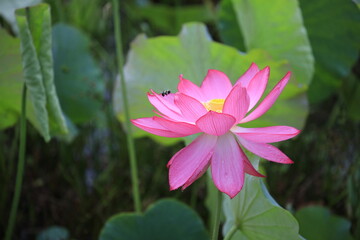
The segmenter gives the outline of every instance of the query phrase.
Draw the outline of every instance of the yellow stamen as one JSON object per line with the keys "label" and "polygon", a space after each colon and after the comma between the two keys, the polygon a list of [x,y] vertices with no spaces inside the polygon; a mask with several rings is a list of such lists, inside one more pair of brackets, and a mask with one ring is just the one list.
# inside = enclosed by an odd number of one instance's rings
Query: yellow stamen
{"label": "yellow stamen", "polygon": [[222,113],[223,106],[225,101],[225,99],[213,99],[209,101],[204,103],[203,104],[208,111],[214,111],[220,113]]}

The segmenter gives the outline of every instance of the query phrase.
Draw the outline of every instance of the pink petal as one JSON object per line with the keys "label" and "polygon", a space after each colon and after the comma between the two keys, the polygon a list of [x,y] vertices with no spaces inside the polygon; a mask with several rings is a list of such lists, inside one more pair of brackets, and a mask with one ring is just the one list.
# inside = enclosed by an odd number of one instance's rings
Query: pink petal
{"label": "pink petal", "polygon": [[293,163],[293,161],[277,148],[274,146],[269,144],[253,142],[237,136],[241,144],[248,150],[258,156],[267,160],[271,161],[285,164],[289,164]]}
{"label": "pink petal", "polygon": [[183,77],[182,73],[179,77],[180,81],[178,85],[178,91],[184,94],[194,98],[200,101],[205,101],[205,99],[200,88],[195,84],[188,80],[184,78]]}
{"label": "pink petal", "polygon": [[181,190],[183,190],[185,189],[204,174],[208,168],[210,164],[210,161],[203,161],[195,171],[191,177],[188,180],[182,187]]}
{"label": "pink petal", "polygon": [[244,161],[244,169],[245,173],[246,173],[253,176],[260,177],[265,177],[265,176],[258,172],[253,166],[247,157],[244,153],[240,147],[241,155],[242,153],[242,158]]}
{"label": "pink petal", "polygon": [[203,104],[202,104],[197,100],[196,99],[181,93],[176,93],[175,96],[175,103],[180,110],[184,119],[186,119],[186,122],[194,122],[207,113],[207,111]]}
{"label": "pink petal", "polygon": [[251,121],[259,117],[265,113],[274,103],[277,99],[280,94],[281,93],[288,82],[290,78],[291,74],[289,71],[284,77],[271,91],[259,105],[256,109],[243,119],[240,123],[243,123]]}
{"label": "pink petal", "polygon": [[239,146],[233,134],[232,133],[228,133],[219,137],[211,160],[211,171],[213,180],[216,187],[222,192],[228,194],[232,198],[238,194],[242,188],[244,181],[244,154],[242,154]]}
{"label": "pink petal", "polygon": [[205,134],[203,134],[198,137],[191,143],[187,146],[175,154],[169,162],[169,178],[170,190],[177,189],[185,184],[189,185],[190,180],[191,182],[195,175],[204,171],[212,155],[215,145],[218,137]]}
{"label": "pink petal", "polygon": [[234,87],[229,94],[226,99],[223,108],[223,113],[225,113],[231,115],[236,119],[236,123],[238,123],[245,115],[246,114],[249,107],[249,96],[248,96],[245,88],[241,87],[240,83]]}
{"label": "pink petal", "polygon": [[149,94],[148,92],[148,98],[151,104],[160,112],[164,115],[171,119],[178,120],[176,121],[181,121],[184,119],[183,118],[180,113],[180,110],[176,107],[174,103],[172,103],[168,100],[166,100],[168,97],[169,96],[163,97],[160,95],[151,90],[153,94]]}
{"label": "pink petal", "polygon": [[266,67],[255,75],[249,83],[246,89],[247,89],[247,94],[249,95],[250,99],[250,103],[249,108],[248,110],[252,109],[257,103],[263,94],[266,88],[268,81],[270,71],[269,67]]}
{"label": "pink petal", "polygon": [[176,133],[182,134],[186,136],[198,133],[201,131],[196,125],[187,123],[185,122],[177,122],[162,118],[155,116],[153,117],[154,121],[155,121],[164,127],[164,128]]}
{"label": "pink petal", "polygon": [[153,134],[160,136],[167,137],[172,137],[174,138],[179,137],[183,137],[188,135],[190,134],[186,134],[173,132],[167,129],[153,119],[153,117],[149,118],[144,118],[134,119],[130,121],[133,123],[133,124],[141,129]]}
{"label": "pink petal", "polygon": [[210,69],[207,74],[201,86],[202,94],[206,97],[206,101],[208,101],[214,99],[225,99],[231,90],[232,88],[232,84],[228,77],[227,78],[226,74],[220,71]]}
{"label": "pink petal", "polygon": [[209,112],[200,118],[196,121],[196,125],[204,132],[208,134],[213,135],[219,136],[224,134],[229,131],[231,127],[235,124],[235,118],[232,116],[227,114],[219,113],[213,111],[209,111]]}
{"label": "pink petal", "polygon": [[236,85],[239,84],[246,88],[253,77],[259,72],[259,68],[258,67],[255,63],[252,63],[248,70],[237,80]]}
{"label": "pink petal", "polygon": [[161,102],[172,110],[178,113],[180,113],[180,111],[174,102],[174,100],[175,94],[173,93],[167,94],[166,96],[162,96],[162,94],[159,94],[152,90],[150,90],[152,94],[157,97],[160,102],[161,100]]}
{"label": "pink petal", "polygon": [[167,116],[155,110],[153,110],[154,113],[168,120],[173,121],[174,121],[174,119]]}
{"label": "pink petal", "polygon": [[235,133],[242,138],[252,141],[262,143],[270,143],[282,141],[289,139],[294,137],[300,133],[300,130],[297,129],[292,127],[286,126],[275,126],[259,128],[246,128],[238,127],[233,127],[231,131]]}

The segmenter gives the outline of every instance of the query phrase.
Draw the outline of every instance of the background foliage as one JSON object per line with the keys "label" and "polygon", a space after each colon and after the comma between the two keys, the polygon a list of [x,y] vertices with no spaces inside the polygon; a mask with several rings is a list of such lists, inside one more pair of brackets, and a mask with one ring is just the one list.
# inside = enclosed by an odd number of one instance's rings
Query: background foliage
{"label": "background foliage", "polygon": [[[360,239],[360,153],[360,111],[358,105],[360,93],[360,21],[359,6],[349,0],[284,1],[234,0],[210,1],[170,0],[120,1],[124,51],[127,55],[125,74],[129,89],[132,117],[144,117],[151,112],[145,93],[151,88],[159,92],[168,88],[175,91],[179,73],[199,84],[209,67],[227,72],[233,82],[254,61],[262,67],[271,66],[270,88],[290,69],[295,76],[273,110],[257,125],[286,124],[303,128],[302,134],[294,140],[283,143],[280,148],[296,162],[291,167],[269,163],[263,164],[267,176],[266,183],[272,195],[280,205],[293,212],[300,225],[300,234],[308,239],[328,239],[329,233],[335,239],[343,239],[336,234]],[[22,20],[24,13],[15,9],[36,4],[40,1],[18,1],[0,0],[0,7],[0,134],[0,226],[7,226],[8,207],[11,202],[15,176],[21,92],[24,76],[37,77],[33,81],[42,86],[43,92],[33,92],[40,95],[42,113],[34,112],[37,108],[29,107],[28,124],[27,166],[15,235],[16,239],[44,239],[48,236],[65,236],[72,239],[97,239],[106,220],[117,212],[132,211],[130,179],[124,130],[118,120],[123,118],[118,80],[116,80],[115,54],[111,2],[103,0],[47,0],[52,9],[43,8],[38,15],[51,15],[52,22],[31,21],[29,26]],[[152,137],[138,130],[136,143],[139,162],[141,194],[145,208],[164,196],[176,198],[194,208],[207,226],[212,212],[205,207],[204,200],[211,201],[211,191],[206,188],[206,178],[201,178],[185,191],[168,192],[166,163],[184,144],[180,141]],[[26,69],[22,70],[21,43],[33,54]],[[40,48],[41,37],[52,35],[52,51],[47,47]],[[313,230],[309,221],[328,221],[329,225]],[[50,88],[53,81],[57,92]],[[320,205],[309,210],[308,205]],[[154,205],[146,214],[157,209]],[[50,61],[54,66],[43,66]],[[157,204],[173,204],[165,201]]]}

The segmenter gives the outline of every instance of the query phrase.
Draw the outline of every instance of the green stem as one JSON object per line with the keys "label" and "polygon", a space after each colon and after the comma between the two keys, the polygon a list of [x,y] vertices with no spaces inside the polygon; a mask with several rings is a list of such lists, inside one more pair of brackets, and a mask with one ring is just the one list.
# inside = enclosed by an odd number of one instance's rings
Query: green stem
{"label": "green stem", "polygon": [[11,207],[9,220],[5,236],[5,240],[9,240],[12,239],[13,231],[17,213],[22,186],[24,172],[25,164],[25,158],[26,136],[26,86],[25,83],[23,87],[22,98],[21,116],[20,123],[20,133],[19,154],[16,179],[14,196]]}
{"label": "green stem", "polygon": [[213,224],[212,233],[212,240],[216,240],[218,239],[219,229],[220,222],[221,210],[222,198],[222,194],[219,190],[216,199],[215,219]]}
{"label": "green stem", "polygon": [[125,81],[123,69],[123,64],[124,62],[123,57],[121,35],[121,30],[119,13],[120,9],[119,7],[118,0],[113,0],[113,5],[114,23],[116,43],[116,52],[118,65],[119,67],[120,79],[122,94],[126,128],[127,132],[126,136],[127,138],[127,144],[130,160],[131,175],[132,181],[132,186],[134,203],[135,211],[139,214],[141,211],[141,202],[140,198],[137,168],[137,164],[133,137],[131,128],[132,126],[130,120],[130,114],[128,101]]}
{"label": "green stem", "polygon": [[8,176],[8,180],[9,179],[13,176],[14,166],[16,155],[16,151],[18,146],[19,136],[19,128],[17,125],[15,128],[14,138],[11,144],[9,158]]}
{"label": "green stem", "polygon": [[234,224],[228,233],[227,233],[224,239],[225,240],[230,240],[233,236],[237,230],[236,224],[235,226]]}

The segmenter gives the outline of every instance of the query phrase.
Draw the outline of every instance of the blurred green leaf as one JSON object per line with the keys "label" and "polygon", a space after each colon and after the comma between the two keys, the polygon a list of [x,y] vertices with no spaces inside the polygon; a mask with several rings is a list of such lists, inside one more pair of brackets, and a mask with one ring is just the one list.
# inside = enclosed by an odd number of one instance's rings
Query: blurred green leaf
{"label": "blurred green leaf", "polygon": [[[356,152],[354,158],[358,160],[356,162],[352,164],[352,170],[349,175],[347,181],[347,190],[348,194],[347,203],[348,209],[349,207],[350,218],[355,219],[359,216],[360,216],[360,166],[360,157],[359,159],[360,153]],[[356,221],[352,227],[355,240],[360,238],[360,221]]]}
{"label": "blurred green leaf", "polygon": [[128,7],[127,9],[133,20],[148,21],[155,31],[155,29],[161,33],[165,34],[174,35],[180,31],[182,25],[188,22],[198,21],[199,22],[209,22],[212,18],[211,14],[205,6],[201,5],[194,5],[173,7],[171,6],[159,4],[152,4],[150,5],[142,6],[134,7],[136,6]]}
{"label": "blurred green leaf", "polygon": [[11,26],[13,31],[17,33],[18,31],[18,27],[16,21],[15,14],[15,10],[18,9],[36,5],[37,4],[41,2],[41,0],[1,0],[0,3],[0,14]]}
{"label": "blurred green leaf", "polygon": [[320,0],[314,1],[300,0],[300,4],[304,18],[304,23],[306,27],[316,61],[316,67],[314,80],[310,86],[308,94],[310,102],[315,103],[325,99],[339,87],[343,78],[349,75],[351,68],[354,64],[359,54],[360,44],[360,17],[359,10],[354,2],[350,1],[336,0]]}
{"label": "blurred green leaf", "polygon": [[57,226],[53,226],[44,230],[37,235],[36,240],[65,240],[69,239],[69,233],[67,229],[63,227]]}
{"label": "blurred green leaf", "polygon": [[237,22],[237,17],[234,9],[233,6],[232,0],[223,0],[219,2],[218,15],[218,21],[217,21],[219,32],[220,37],[223,43],[235,47],[240,50],[244,52],[245,52],[244,40],[241,32]]}
{"label": "blurred green leaf", "polygon": [[328,208],[320,206],[309,206],[301,209],[295,213],[295,216],[299,222],[300,228],[300,233],[308,240],[351,240],[350,230],[351,224],[348,220],[331,214]]}
{"label": "blurred green leaf", "polygon": [[[131,46],[124,69],[125,78],[129,95],[131,119],[154,116],[153,107],[148,100],[146,94],[150,89],[160,92],[166,89],[176,92],[179,75],[184,73],[184,77],[199,85],[209,69],[216,69],[225,72],[234,83],[248,68],[253,61],[262,68],[268,65],[271,69],[271,77],[268,86],[267,92],[285,75],[288,65],[282,61],[273,61],[266,51],[258,50],[253,50],[245,54],[239,53],[237,49],[220,44],[212,41],[209,36],[204,25],[196,23],[185,24],[178,37],[159,37],[147,39],[144,35],[137,36]],[[292,78],[273,108],[261,118],[243,126],[289,125],[302,128],[307,114],[307,103],[304,95],[305,87]],[[114,107],[118,118],[123,122],[123,117],[120,86],[118,78],[114,95]],[[139,129],[134,129],[134,135],[139,136],[150,136],[165,144],[171,144],[178,140],[151,135]]]}
{"label": "blurred green leaf", "polygon": [[54,71],[55,77],[55,82],[60,102],[66,115],[75,123],[83,123],[92,119],[101,109],[102,97],[104,87],[104,83],[101,76],[101,70],[90,53],[89,49],[90,41],[87,36],[75,28],[64,24],[58,24],[53,27],[52,35],[53,39]]}
{"label": "blurred green leaf", "polygon": [[267,1],[259,0],[232,0],[233,5],[244,40],[245,46],[247,50],[259,48],[268,51],[272,57],[277,60],[287,60],[291,66],[292,69],[298,82],[306,85],[310,83],[312,79],[314,71],[314,58],[312,54],[311,46],[304,26],[300,8],[299,8],[297,0],[290,0],[286,1],[280,0]]}
{"label": "blurred green leaf", "polygon": [[108,4],[106,1],[98,0],[85,1],[83,0],[72,0],[66,2],[63,6],[62,14],[64,14],[64,19],[58,19],[62,22],[66,21],[67,23],[71,23],[71,25],[86,32],[88,35],[95,36],[93,35],[101,36],[107,34],[105,31],[107,26],[108,19],[111,15],[107,12],[111,9],[107,9],[104,5]]}
{"label": "blurred green leaf", "polygon": [[264,184],[260,178],[254,177],[246,174],[244,187],[238,195],[231,200],[226,194],[223,199],[223,207],[226,221],[223,227],[223,232],[224,236],[228,233],[233,226],[236,226],[236,231],[231,239],[232,240],[250,240],[254,239],[258,240],[281,239],[293,240],[302,238],[299,234],[299,227],[297,221],[291,214],[291,213],[280,207],[272,198],[268,192]]}
{"label": "blurred green leaf", "polygon": [[152,205],[143,215],[132,213],[122,213],[114,216],[107,221],[100,234],[100,240],[170,240],[205,240],[209,239],[207,232],[199,216],[190,208],[182,203],[175,200],[168,199],[159,201]]}
{"label": "blurred green leaf", "polygon": [[23,83],[22,78],[23,78],[22,74],[21,53],[19,47],[20,47],[20,43],[19,39],[14,38],[7,34],[4,29],[0,29],[0,67],[0,120],[0,129],[6,128],[11,126],[16,123],[19,116],[20,109],[21,103],[21,94]]}
{"label": "blurred green leaf", "polygon": [[342,90],[342,95],[344,98],[346,104],[346,108],[348,113],[348,116],[355,121],[360,121],[360,110],[359,106],[360,98],[360,79],[351,73],[349,77],[345,79]]}

